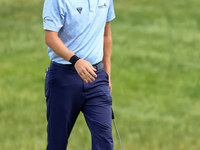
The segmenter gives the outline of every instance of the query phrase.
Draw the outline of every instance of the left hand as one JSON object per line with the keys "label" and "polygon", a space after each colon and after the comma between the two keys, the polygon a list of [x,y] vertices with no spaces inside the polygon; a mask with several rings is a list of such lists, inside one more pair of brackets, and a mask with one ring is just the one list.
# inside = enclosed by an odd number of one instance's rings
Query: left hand
{"label": "left hand", "polygon": [[112,92],[112,86],[110,76],[109,77],[109,83],[110,95]]}

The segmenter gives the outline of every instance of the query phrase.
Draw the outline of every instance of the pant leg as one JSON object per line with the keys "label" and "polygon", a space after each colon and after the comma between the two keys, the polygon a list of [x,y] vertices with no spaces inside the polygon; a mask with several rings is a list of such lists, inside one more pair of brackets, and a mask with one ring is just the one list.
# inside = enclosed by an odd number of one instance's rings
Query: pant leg
{"label": "pant leg", "polygon": [[47,107],[47,117],[48,123],[47,127],[48,139],[47,150],[66,150],[68,139],[75,122],[80,111],[82,107],[84,100],[82,89],[83,87],[83,83],[81,79],[76,72],[76,71],[69,70],[65,68],[63,68],[54,64],[51,64],[48,72],[46,76],[45,87],[45,91]]}
{"label": "pant leg", "polygon": [[112,103],[112,99],[108,85],[108,76],[105,72],[104,70],[101,70],[97,72],[97,76],[98,76],[95,81],[91,83],[85,84],[85,95],[86,97],[84,106],[82,110],[89,128],[92,136],[92,150],[113,150],[112,126],[112,109],[111,107]]}

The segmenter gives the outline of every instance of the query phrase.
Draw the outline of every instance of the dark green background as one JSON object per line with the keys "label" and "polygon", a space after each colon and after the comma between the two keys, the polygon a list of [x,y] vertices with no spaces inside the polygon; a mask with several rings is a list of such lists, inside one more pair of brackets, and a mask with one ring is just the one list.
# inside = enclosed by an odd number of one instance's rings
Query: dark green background
{"label": "dark green background", "polygon": [[[200,82],[199,78],[200,74],[200,54],[199,50],[200,46],[200,0],[114,0],[115,9],[117,18],[112,23],[113,46],[112,57],[112,62],[113,108],[115,112],[116,120],[123,144],[125,150],[200,150]],[[44,34],[42,22],[42,16],[43,0],[0,0],[0,149],[3,150],[44,150],[46,146],[46,109],[44,93],[44,83],[45,69],[49,64],[49,59],[47,53],[47,47],[44,41]],[[85,122],[82,114],[80,114],[69,141],[69,150],[87,150],[91,149],[90,134]],[[121,150],[120,145],[114,129],[113,133],[115,145],[115,150]]]}

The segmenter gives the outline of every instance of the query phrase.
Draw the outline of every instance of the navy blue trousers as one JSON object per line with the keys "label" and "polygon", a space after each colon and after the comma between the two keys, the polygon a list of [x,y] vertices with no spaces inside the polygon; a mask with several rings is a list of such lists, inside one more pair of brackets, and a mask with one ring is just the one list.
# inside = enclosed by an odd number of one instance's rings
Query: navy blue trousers
{"label": "navy blue trousers", "polygon": [[112,125],[112,111],[111,107],[112,103],[112,99],[108,85],[108,76],[106,72],[102,69],[97,70],[96,73],[98,77],[91,83],[85,83],[80,77],[76,71],[71,67],[63,66],[53,63],[52,62],[46,75],[45,86],[45,92],[47,108],[47,119],[48,123],[47,127],[48,139],[47,150],[66,150],[67,145],[69,136],[77,118],[80,112],[82,111],[92,136],[92,150],[113,150]]}

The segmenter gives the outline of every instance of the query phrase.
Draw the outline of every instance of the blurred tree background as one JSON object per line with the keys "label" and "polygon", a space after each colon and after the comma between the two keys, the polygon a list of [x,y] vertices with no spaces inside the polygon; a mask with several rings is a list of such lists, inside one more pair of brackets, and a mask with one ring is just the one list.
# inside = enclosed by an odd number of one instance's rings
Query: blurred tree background
{"label": "blurred tree background", "polygon": [[[199,78],[200,72],[200,54],[199,50],[200,46],[200,0],[114,0],[115,11],[117,17],[112,23],[113,46],[112,57],[112,63],[113,107],[118,127],[125,150],[200,150],[200,82]],[[49,59],[47,53],[47,47],[44,41],[44,34],[42,22],[42,12],[44,0],[0,0],[0,150],[7,150],[15,149],[20,150],[41,150],[46,148],[46,107],[44,93],[44,81],[45,69],[49,64]],[[87,150],[91,149],[91,143],[90,134],[82,114],[80,114],[69,141],[68,150]],[[116,134],[113,127],[114,145],[116,150],[121,150],[120,145]]]}

